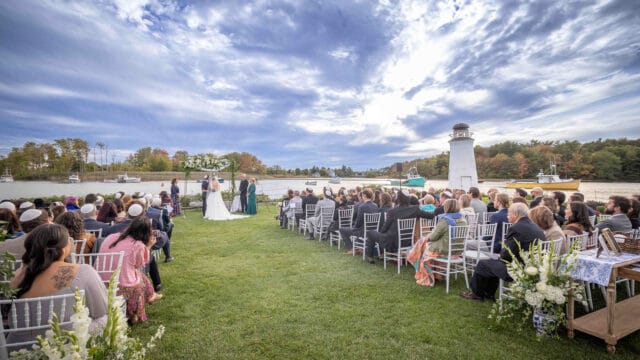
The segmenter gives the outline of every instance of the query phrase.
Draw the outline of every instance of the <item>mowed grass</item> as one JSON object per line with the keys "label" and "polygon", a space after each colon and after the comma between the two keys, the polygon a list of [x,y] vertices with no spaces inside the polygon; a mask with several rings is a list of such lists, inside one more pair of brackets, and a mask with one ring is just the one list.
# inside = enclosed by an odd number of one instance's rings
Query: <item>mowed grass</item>
{"label": "mowed grass", "polygon": [[495,328],[488,318],[492,302],[473,302],[457,296],[465,287],[463,278],[458,279],[446,295],[443,282],[430,289],[417,285],[413,278],[413,268],[405,266],[399,276],[394,267],[384,270],[381,263],[373,265],[363,262],[361,257],[345,255],[323,242],[305,240],[297,233],[279,229],[274,219],[275,207],[259,207],[259,215],[250,218],[224,222],[203,220],[199,211],[189,211],[186,218],[176,218],[172,244],[174,263],[160,263],[165,299],[147,308],[150,321],[132,328],[132,334],[146,341],[161,323],[166,327],[165,335],[148,356],[152,359],[491,359],[640,359],[640,334],[636,333],[620,340],[615,356],[607,355],[603,341],[581,333],[570,341],[563,332],[560,339],[536,341],[533,330],[520,334],[511,329]]}

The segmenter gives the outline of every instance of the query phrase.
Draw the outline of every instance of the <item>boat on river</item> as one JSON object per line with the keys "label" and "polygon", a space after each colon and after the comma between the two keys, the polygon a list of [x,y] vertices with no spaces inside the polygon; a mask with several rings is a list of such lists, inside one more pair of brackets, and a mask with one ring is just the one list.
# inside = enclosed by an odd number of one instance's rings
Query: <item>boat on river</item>
{"label": "boat on river", "polygon": [[116,179],[115,178],[115,182],[120,183],[139,183],[141,182],[141,178],[139,177],[129,177],[126,172],[124,175],[118,175]]}
{"label": "boat on river", "polygon": [[541,168],[540,172],[536,175],[537,181],[519,181],[513,180],[505,184],[505,188],[516,188],[531,189],[538,186],[544,190],[578,190],[580,185],[580,180],[568,179],[561,179],[556,173],[556,164],[552,161],[550,165],[550,174],[545,174]]}
{"label": "boat on river", "polygon": [[78,174],[76,172],[68,177],[68,183],[80,183],[81,181]]}
{"label": "boat on river", "polygon": [[426,180],[425,178],[418,174],[417,169],[414,165],[409,169],[409,173],[406,176],[406,180],[396,181],[390,180],[391,186],[399,186],[418,187],[422,188],[425,184]]}
{"label": "boat on river", "polygon": [[5,183],[14,182],[14,180],[11,174],[11,173],[10,169],[6,168],[5,169],[3,175],[0,176],[0,183]]}

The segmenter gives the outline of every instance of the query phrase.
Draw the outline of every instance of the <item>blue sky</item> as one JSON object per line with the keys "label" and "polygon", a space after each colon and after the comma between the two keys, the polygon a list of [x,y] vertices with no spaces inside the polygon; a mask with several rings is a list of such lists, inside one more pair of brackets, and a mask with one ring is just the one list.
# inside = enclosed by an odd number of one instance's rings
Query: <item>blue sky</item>
{"label": "blue sky", "polygon": [[557,140],[585,140],[640,136],[640,8],[635,1],[386,1],[239,1],[172,1],[144,0],[52,1],[6,0],[0,2],[0,155],[28,141],[47,142],[66,137],[81,137],[92,145],[103,141],[120,161],[136,149],[147,146],[198,153],[251,152],[268,165],[280,165],[287,168],[348,165],[356,169],[377,168],[398,161],[426,157],[448,150],[448,135],[455,122],[469,123],[477,144],[488,145],[504,141]]}

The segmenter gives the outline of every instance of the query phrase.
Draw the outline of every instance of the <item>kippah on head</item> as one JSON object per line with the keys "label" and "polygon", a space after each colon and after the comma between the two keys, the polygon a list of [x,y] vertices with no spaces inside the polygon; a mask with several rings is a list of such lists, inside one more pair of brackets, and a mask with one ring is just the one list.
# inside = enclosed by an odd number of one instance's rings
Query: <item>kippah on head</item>
{"label": "kippah on head", "polygon": [[154,197],[151,202],[151,206],[160,206],[161,204],[161,198],[158,197]]}
{"label": "kippah on head", "polygon": [[452,197],[453,199],[453,194],[451,192],[447,191],[444,192],[440,195],[443,195],[451,199]]}
{"label": "kippah on head", "polygon": [[114,197],[116,198],[114,199],[120,199],[122,196],[123,195],[119,192],[117,192]]}
{"label": "kippah on head", "polygon": [[42,214],[42,210],[36,209],[29,209],[24,212],[20,217],[19,221],[22,222],[27,222],[35,219],[41,216]]}
{"label": "kippah on head", "polygon": [[88,214],[92,213],[95,209],[95,206],[92,204],[85,204],[80,208],[80,212],[83,214]]}
{"label": "kippah on head", "polygon": [[100,205],[102,205],[104,202],[104,198],[102,196],[98,195],[96,200],[95,204]]}
{"label": "kippah on head", "polygon": [[1,203],[0,204],[0,208],[2,208],[7,209],[11,211],[15,211],[16,209],[15,205],[11,202],[10,201],[6,201]]}
{"label": "kippah on head", "polygon": [[143,212],[144,211],[142,206],[139,204],[134,204],[130,206],[128,210],[128,215],[131,217],[135,217],[140,216]]}
{"label": "kippah on head", "polygon": [[22,203],[21,203],[19,208],[22,209],[26,209],[34,207],[34,204],[32,202],[26,201]]}

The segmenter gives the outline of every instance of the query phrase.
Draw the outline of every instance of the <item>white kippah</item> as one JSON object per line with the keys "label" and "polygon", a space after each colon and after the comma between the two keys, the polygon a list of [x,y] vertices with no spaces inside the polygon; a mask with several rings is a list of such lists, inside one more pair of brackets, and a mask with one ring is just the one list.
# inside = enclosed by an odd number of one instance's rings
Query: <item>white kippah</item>
{"label": "white kippah", "polygon": [[36,209],[28,209],[21,215],[19,221],[22,222],[27,222],[35,219],[41,216],[42,214],[42,210]]}
{"label": "white kippah", "polygon": [[128,215],[131,217],[135,217],[140,216],[143,212],[143,207],[139,204],[134,204],[130,206],[128,210]]}
{"label": "white kippah", "polygon": [[92,204],[85,204],[80,208],[80,212],[84,214],[88,214],[93,212],[95,210],[95,206]]}
{"label": "white kippah", "polygon": [[11,211],[15,211],[16,209],[15,205],[11,202],[10,201],[7,201],[0,203],[0,208],[7,209]]}
{"label": "white kippah", "polygon": [[24,209],[29,208],[34,206],[34,204],[32,202],[26,201],[22,203],[21,203],[19,208],[22,209]]}
{"label": "white kippah", "polygon": [[122,195],[122,194],[118,192],[119,193],[115,193],[115,199],[120,199]]}
{"label": "white kippah", "polygon": [[161,204],[161,199],[159,197],[155,197],[152,199],[151,206],[160,206]]}
{"label": "white kippah", "polygon": [[100,205],[104,203],[104,198],[102,196],[98,195],[96,200],[95,204]]}
{"label": "white kippah", "polygon": [[453,194],[451,193],[452,192],[447,191],[443,192],[443,194],[444,195],[450,198],[450,199],[453,198]]}
{"label": "white kippah", "polygon": [[149,193],[148,193],[144,195],[144,198],[148,201],[152,199],[153,197],[153,195]]}
{"label": "white kippah", "polygon": [[135,200],[139,201],[142,205],[146,206],[147,205],[147,201],[146,198],[142,197]]}
{"label": "white kippah", "polygon": [[404,189],[400,191],[404,194],[404,195],[408,197],[409,195],[410,197],[410,194],[408,190]]}

